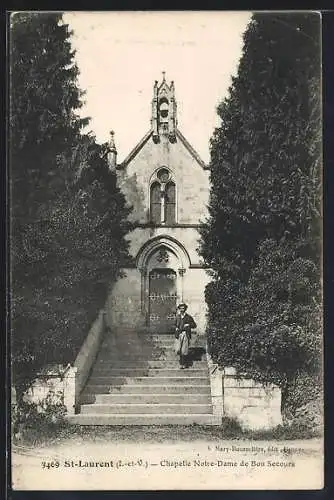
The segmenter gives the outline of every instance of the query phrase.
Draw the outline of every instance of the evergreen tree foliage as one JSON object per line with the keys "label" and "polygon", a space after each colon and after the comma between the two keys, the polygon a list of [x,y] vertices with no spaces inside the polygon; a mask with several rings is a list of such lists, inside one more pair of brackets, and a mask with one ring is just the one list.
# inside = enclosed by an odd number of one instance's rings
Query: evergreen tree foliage
{"label": "evergreen tree foliage", "polygon": [[11,143],[10,158],[13,165],[11,176],[13,195],[12,209],[18,217],[22,216],[26,219],[30,213],[33,218],[44,202],[48,203],[50,195],[54,196],[65,187],[63,180],[58,174],[58,155],[69,153],[81,130],[88,120],[79,118],[78,111],[82,105],[82,93],[77,86],[78,69],[74,61],[74,53],[71,49],[68,26],[62,23],[62,16],[58,13],[18,13],[11,16],[10,44],[10,125]]}
{"label": "evergreen tree foliage", "polygon": [[321,339],[320,244],[321,232],[321,139],[319,15],[311,13],[263,13],[253,15],[244,35],[244,45],[237,76],[233,78],[228,97],[217,107],[221,123],[211,138],[211,190],[208,219],[202,231],[200,253],[212,271],[212,281],[206,288],[209,320],[208,336],[212,355],[219,364],[236,366],[240,371],[265,382],[275,382],[285,389],[300,370],[319,374]]}
{"label": "evergreen tree foliage", "polygon": [[11,203],[11,296],[13,377],[19,393],[28,384],[40,367],[49,362],[64,363],[73,362],[93,320],[104,303],[109,285],[118,277],[120,267],[128,257],[126,235],[130,228],[127,222],[128,210],[123,196],[116,185],[116,176],[108,170],[106,145],[99,146],[91,134],[83,133],[88,120],[79,117],[83,94],[78,87],[77,80],[78,72],[70,42],[70,33],[60,13],[19,13],[12,16],[10,48],[11,52],[10,69],[11,96],[10,115],[11,146],[10,153]]}

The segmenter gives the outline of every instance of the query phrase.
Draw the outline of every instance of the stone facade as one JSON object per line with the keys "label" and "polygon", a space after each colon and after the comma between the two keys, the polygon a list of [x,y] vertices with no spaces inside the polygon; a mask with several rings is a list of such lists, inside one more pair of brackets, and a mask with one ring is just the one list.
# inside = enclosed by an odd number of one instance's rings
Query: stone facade
{"label": "stone facade", "polygon": [[206,216],[209,193],[209,172],[202,160],[177,127],[177,109],[173,82],[167,84],[164,76],[161,85],[155,82],[153,92],[151,129],[130,153],[122,164],[117,165],[113,132],[111,137],[109,159],[110,168],[116,171],[119,186],[124,194],[129,205],[133,208],[129,218],[135,225],[135,230],[129,234],[130,253],[133,258],[133,266],[124,269],[124,277],[118,280],[109,294],[106,306],[107,321],[111,327],[147,327],[151,330],[163,332],[169,330],[174,320],[177,303],[185,301],[189,306],[189,311],[194,317],[198,325],[197,333],[202,334],[205,329],[205,309],[204,290],[209,278],[200,261],[197,251],[199,237],[198,228]]}

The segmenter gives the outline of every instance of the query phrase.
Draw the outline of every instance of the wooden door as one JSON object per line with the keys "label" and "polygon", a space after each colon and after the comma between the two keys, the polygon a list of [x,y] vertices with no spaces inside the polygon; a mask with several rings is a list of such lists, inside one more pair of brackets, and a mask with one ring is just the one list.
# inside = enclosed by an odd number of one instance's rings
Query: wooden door
{"label": "wooden door", "polygon": [[152,270],[149,274],[149,325],[151,330],[160,333],[172,333],[175,328],[175,319],[177,294],[176,289],[176,280],[177,276],[174,270],[167,268],[159,269],[157,268]]}

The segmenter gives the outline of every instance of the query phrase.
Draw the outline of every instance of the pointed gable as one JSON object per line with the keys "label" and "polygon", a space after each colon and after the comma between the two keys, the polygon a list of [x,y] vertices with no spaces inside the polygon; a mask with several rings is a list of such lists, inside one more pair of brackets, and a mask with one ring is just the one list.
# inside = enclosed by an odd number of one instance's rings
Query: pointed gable
{"label": "pointed gable", "polygon": [[[153,134],[152,129],[145,134],[145,135],[138,143],[130,152],[124,160],[116,167],[119,169],[124,169],[131,162],[132,162],[146,144],[153,142],[152,138]],[[195,159],[199,166],[205,170],[209,170],[209,167],[202,159],[199,154],[184,136],[179,129],[176,129],[176,142],[180,142],[185,148],[194,160]]]}

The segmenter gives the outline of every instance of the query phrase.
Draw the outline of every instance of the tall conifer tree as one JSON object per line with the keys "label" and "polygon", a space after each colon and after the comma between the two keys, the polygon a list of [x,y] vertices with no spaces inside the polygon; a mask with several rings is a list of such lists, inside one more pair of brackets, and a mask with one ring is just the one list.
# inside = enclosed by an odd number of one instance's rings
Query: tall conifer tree
{"label": "tall conifer tree", "polygon": [[106,145],[99,146],[92,135],[83,131],[89,120],[79,117],[83,94],[77,84],[78,71],[70,41],[71,34],[60,13],[18,13],[11,16],[10,47],[10,133],[11,227],[12,345],[14,382],[19,390],[27,385],[41,366],[50,362],[65,363],[73,361],[97,312],[104,304],[109,284],[118,277],[119,268],[128,256],[125,236],[129,229],[124,198],[116,184],[116,176],[108,170]]}
{"label": "tall conifer tree", "polygon": [[261,380],[274,381],[285,387],[298,371],[304,369],[319,373],[319,351],[321,343],[320,312],[321,154],[321,143],[319,15],[311,13],[254,14],[244,35],[244,45],[237,76],[233,78],[228,97],[217,108],[222,123],[215,131],[211,141],[211,192],[208,221],[202,232],[201,253],[207,265],[212,269],[213,281],[208,286],[206,292],[209,309],[209,340],[214,358],[223,364],[232,364]]}

